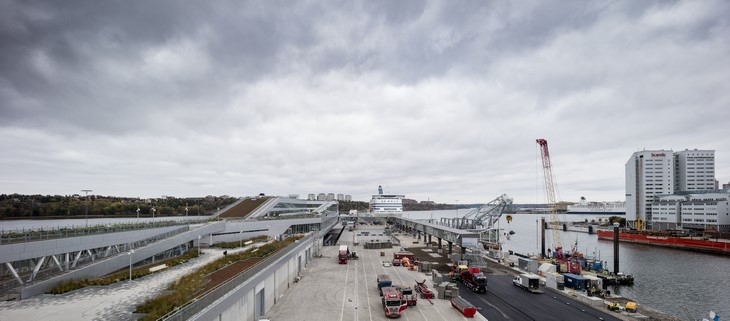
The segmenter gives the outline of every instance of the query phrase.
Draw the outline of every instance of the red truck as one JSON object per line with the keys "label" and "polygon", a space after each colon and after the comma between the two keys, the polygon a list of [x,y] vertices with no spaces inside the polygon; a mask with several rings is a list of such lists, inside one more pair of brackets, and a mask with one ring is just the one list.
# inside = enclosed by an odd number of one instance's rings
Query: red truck
{"label": "red truck", "polygon": [[481,272],[480,268],[476,267],[471,267],[461,273],[461,280],[464,285],[468,288],[475,292],[480,293],[487,293],[487,279],[485,275]]}
{"label": "red truck", "polygon": [[341,245],[339,249],[338,256],[338,260],[339,264],[347,264],[349,255],[349,250],[347,245]]}
{"label": "red truck", "polygon": [[397,318],[401,316],[403,310],[407,309],[407,304],[402,295],[401,292],[394,287],[381,287],[382,301],[383,307],[385,312],[385,316],[391,318]]}

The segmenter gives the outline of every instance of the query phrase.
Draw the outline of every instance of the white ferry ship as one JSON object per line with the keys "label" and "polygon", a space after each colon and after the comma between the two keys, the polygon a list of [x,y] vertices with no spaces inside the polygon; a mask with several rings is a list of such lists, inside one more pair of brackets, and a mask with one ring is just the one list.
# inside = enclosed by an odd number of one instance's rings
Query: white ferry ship
{"label": "white ferry ship", "polygon": [[403,205],[402,201],[405,195],[389,194],[383,194],[382,186],[378,186],[378,194],[372,195],[369,206],[370,212],[375,216],[402,216],[403,209]]}
{"label": "white ferry ship", "polygon": [[572,205],[567,205],[567,214],[589,214],[622,215],[626,215],[626,205],[624,201],[604,202],[591,202],[587,201],[585,197],[581,197],[580,202]]}

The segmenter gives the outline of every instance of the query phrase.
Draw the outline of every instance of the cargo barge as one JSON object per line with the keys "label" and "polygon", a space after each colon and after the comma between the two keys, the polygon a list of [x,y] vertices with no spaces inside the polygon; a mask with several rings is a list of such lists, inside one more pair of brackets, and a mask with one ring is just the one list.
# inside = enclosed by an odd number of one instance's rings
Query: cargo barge
{"label": "cargo barge", "polygon": [[[697,237],[688,237],[665,235],[650,231],[619,231],[619,241],[625,242],[661,246],[665,247],[717,254],[730,255],[730,240],[724,239],[712,239]],[[613,236],[614,232],[610,230],[597,230],[598,239],[609,240],[613,240]]]}

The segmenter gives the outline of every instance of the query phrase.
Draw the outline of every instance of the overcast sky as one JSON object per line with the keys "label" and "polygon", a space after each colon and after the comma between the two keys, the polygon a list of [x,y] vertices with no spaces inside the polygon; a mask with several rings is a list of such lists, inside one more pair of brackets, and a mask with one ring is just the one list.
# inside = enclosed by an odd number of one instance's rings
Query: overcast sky
{"label": "overcast sky", "polygon": [[134,197],[229,195],[345,194],[366,202],[381,184],[386,192],[442,203],[485,203],[505,193],[519,203],[546,202],[537,137],[548,140],[559,201],[625,199],[625,164],[633,152],[644,149],[715,149],[717,178],[722,184],[730,181],[730,8],[728,1],[278,1],[0,1],[0,193],[68,195],[91,189],[93,194]]}

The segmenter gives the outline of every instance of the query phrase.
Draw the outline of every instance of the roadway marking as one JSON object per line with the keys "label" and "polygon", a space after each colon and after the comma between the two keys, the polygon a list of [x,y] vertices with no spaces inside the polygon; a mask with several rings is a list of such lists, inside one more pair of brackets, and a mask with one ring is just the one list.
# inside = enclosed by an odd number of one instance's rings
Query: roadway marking
{"label": "roadway marking", "polygon": [[[372,321],[372,314],[370,302],[370,298],[368,289],[367,284],[368,284],[367,279],[367,272],[365,267],[364,260],[361,265],[362,265],[363,277],[365,281],[364,283],[365,285],[365,292],[367,297],[368,311],[369,317],[371,321]],[[367,252],[370,253],[370,251]]]}
{"label": "roadway marking", "polygon": [[[341,312],[341,316],[340,321],[342,321],[344,317],[345,299],[346,299],[347,285],[349,274],[349,264],[348,264],[346,272],[346,280],[344,284],[343,291],[342,305]],[[339,257],[337,263],[339,266]]]}

